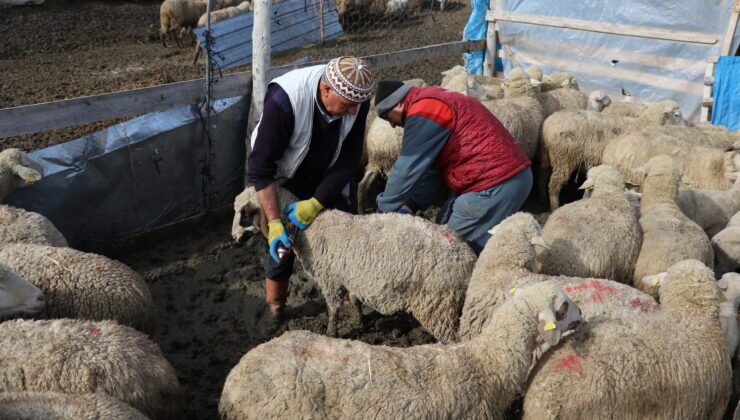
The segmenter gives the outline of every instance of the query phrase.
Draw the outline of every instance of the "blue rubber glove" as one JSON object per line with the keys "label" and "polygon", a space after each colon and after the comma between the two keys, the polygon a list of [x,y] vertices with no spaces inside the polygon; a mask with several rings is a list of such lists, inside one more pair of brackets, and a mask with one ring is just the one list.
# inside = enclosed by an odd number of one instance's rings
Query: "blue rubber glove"
{"label": "blue rubber glove", "polygon": [[308,200],[298,201],[291,204],[284,209],[285,214],[289,218],[291,222],[301,230],[305,230],[315,219],[323,207],[314,197]]}
{"label": "blue rubber glove", "polygon": [[409,214],[413,215],[414,213],[411,209],[411,208],[405,205],[404,205],[396,211],[398,212],[396,213],[405,214]]}
{"label": "blue rubber glove", "polygon": [[271,256],[276,262],[280,263],[280,258],[277,251],[280,246],[288,249],[292,248],[293,245],[280,219],[276,219],[268,223],[268,240]]}

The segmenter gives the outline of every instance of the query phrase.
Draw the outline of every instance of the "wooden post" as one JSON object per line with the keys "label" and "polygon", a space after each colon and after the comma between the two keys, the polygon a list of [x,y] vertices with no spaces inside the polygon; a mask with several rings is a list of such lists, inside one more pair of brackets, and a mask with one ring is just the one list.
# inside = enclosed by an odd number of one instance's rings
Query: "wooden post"
{"label": "wooden post", "polygon": [[729,20],[727,30],[723,42],[720,54],[725,56],[730,54],[730,50],[734,36],[737,26],[738,20],[740,17],[740,0],[735,0],[733,10]]}
{"label": "wooden post", "polygon": [[252,76],[253,80],[248,132],[250,136],[252,131],[260,119],[263,107],[264,99],[269,81],[271,59],[271,36],[272,0],[254,0],[254,20],[252,36],[253,49],[252,50]]}
{"label": "wooden post", "polygon": [[[496,64],[496,59],[498,55],[496,47],[498,43],[498,37],[495,19],[492,21],[488,21],[487,26],[486,46],[484,54],[484,58],[483,73],[485,76],[494,77]],[[488,9],[493,10],[495,6],[495,0],[490,0]]]}

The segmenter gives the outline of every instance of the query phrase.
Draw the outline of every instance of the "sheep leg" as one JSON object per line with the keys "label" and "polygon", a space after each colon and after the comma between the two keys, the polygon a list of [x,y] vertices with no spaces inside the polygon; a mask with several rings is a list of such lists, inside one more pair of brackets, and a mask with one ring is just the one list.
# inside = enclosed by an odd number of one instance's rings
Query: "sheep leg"
{"label": "sheep leg", "polygon": [[539,169],[537,175],[538,198],[541,203],[548,201],[548,185],[552,169],[550,163],[546,148],[541,145],[538,150],[539,158]]}
{"label": "sheep leg", "polygon": [[373,184],[375,180],[380,173],[378,170],[371,170],[367,171],[358,185],[358,205],[360,214],[365,214],[366,209],[370,208],[370,204],[366,202],[369,199],[368,194],[370,188]]}
{"label": "sheep leg", "polygon": [[553,170],[550,180],[548,190],[549,190],[549,194],[551,210],[553,211],[559,207],[559,194],[561,190],[563,185],[567,183],[569,177],[572,171],[567,168],[558,167]]}
{"label": "sheep leg", "polygon": [[200,45],[198,41],[196,44],[194,57],[193,61],[193,65],[196,65],[200,55],[201,51]]}
{"label": "sheep leg", "polygon": [[342,294],[340,290],[335,291],[329,291],[325,293],[325,297],[327,305],[328,314],[327,331],[327,336],[332,337],[336,337],[337,331],[337,314],[341,304],[342,300]]}
{"label": "sheep leg", "polygon": [[351,318],[354,325],[361,329],[363,326],[362,313],[362,309],[361,302],[354,296],[350,295],[350,301],[352,312]]}
{"label": "sheep leg", "polygon": [[167,32],[165,31],[160,30],[160,33],[159,33],[161,45],[166,48],[167,47],[166,42],[166,38]]}

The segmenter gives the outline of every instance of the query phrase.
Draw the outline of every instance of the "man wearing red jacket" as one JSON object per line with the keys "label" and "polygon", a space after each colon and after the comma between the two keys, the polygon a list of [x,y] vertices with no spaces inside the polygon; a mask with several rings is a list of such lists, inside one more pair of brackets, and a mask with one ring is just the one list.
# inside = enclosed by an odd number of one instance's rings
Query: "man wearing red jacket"
{"label": "man wearing red jacket", "polygon": [[437,223],[445,223],[462,237],[479,255],[490,235],[488,231],[507,217],[519,210],[529,193],[532,185],[531,163],[516,141],[499,120],[476,99],[435,87],[412,87],[399,81],[380,81],[375,99],[378,116],[390,122],[392,126],[405,127],[400,155],[390,174],[385,191],[377,197],[378,208],[384,212],[411,213],[437,202],[445,193],[448,199],[438,213]]}

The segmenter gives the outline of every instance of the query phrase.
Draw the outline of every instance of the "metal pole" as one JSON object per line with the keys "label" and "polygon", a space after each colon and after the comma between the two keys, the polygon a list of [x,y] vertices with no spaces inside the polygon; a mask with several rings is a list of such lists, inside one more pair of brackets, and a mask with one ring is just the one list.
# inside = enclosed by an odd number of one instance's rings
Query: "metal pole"
{"label": "metal pole", "polygon": [[211,109],[211,94],[210,90],[211,86],[211,53],[210,38],[211,20],[210,16],[211,8],[211,0],[207,0],[206,18],[205,45],[206,52],[205,73],[205,86],[206,120],[208,123]]}
{"label": "metal pole", "polygon": [[251,132],[259,120],[262,112],[264,99],[269,81],[270,70],[271,42],[271,32],[272,0],[254,0],[254,20],[252,38],[252,75],[253,79],[250,117],[249,132]]}

